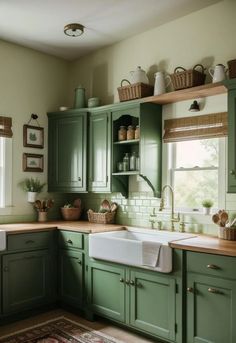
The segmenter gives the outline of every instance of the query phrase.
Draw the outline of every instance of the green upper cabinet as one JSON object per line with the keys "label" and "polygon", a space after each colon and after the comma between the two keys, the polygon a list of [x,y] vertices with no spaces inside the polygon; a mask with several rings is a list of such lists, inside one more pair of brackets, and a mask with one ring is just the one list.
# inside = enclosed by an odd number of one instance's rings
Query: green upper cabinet
{"label": "green upper cabinet", "polygon": [[94,192],[111,192],[111,168],[110,170],[111,162],[111,119],[110,112],[105,110],[92,113],[89,119],[89,191]]}
{"label": "green upper cabinet", "polygon": [[69,192],[87,192],[87,177],[86,173],[87,157],[87,113],[79,110],[70,110],[67,111],[48,114],[49,121],[48,140],[48,191]]}
{"label": "green upper cabinet", "polygon": [[228,88],[228,192],[231,193],[236,193],[236,79],[232,79],[230,80],[224,81],[224,85]]}
{"label": "green upper cabinet", "polygon": [[[150,186],[155,196],[160,196],[161,188],[161,172],[162,138],[162,108],[160,105],[148,103],[135,103],[120,104],[119,108],[117,107],[112,110],[112,136],[113,140],[112,149],[112,176],[122,184],[124,189],[123,194],[127,196],[128,188],[128,177],[131,175],[140,175]],[[127,152],[131,156],[134,152],[139,158],[139,166],[135,170],[121,171],[118,170],[117,164],[122,161],[124,156]],[[140,130],[140,134],[139,139],[135,139],[120,141],[118,139],[118,132],[121,125],[127,127],[131,125],[134,127],[139,126]]]}

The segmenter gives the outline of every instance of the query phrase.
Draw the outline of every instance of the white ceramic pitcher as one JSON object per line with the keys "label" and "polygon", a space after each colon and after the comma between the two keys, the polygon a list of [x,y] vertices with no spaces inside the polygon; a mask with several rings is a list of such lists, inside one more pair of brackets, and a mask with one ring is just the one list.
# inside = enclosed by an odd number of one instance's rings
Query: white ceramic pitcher
{"label": "white ceramic pitcher", "polygon": [[154,95],[160,95],[166,92],[166,88],[170,85],[171,81],[171,80],[169,75],[165,76],[163,72],[158,72],[154,74],[155,78],[154,93]]}
{"label": "white ceramic pitcher", "polygon": [[208,69],[209,73],[212,77],[212,81],[213,83],[220,82],[226,79],[226,71],[227,73],[226,67],[222,64],[217,64],[214,68],[212,67]]}

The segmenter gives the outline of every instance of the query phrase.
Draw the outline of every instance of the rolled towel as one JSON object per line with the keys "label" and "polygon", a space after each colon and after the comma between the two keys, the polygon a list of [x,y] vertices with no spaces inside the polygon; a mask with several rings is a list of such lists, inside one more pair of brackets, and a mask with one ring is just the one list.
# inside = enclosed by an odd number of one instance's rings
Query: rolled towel
{"label": "rolled towel", "polygon": [[149,241],[143,241],[142,244],[142,264],[147,266],[156,267],[158,264],[159,256],[162,243]]}

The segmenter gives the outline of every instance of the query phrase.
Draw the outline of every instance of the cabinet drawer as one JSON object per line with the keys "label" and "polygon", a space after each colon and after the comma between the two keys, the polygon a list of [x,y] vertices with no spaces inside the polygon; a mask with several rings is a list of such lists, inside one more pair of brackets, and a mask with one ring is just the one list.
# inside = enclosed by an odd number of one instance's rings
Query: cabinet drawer
{"label": "cabinet drawer", "polygon": [[64,248],[68,248],[83,249],[83,234],[77,232],[67,231],[59,231],[59,241],[60,247]]}
{"label": "cabinet drawer", "polygon": [[203,253],[187,252],[187,271],[210,275],[220,277],[232,279],[236,279],[236,258],[227,256],[209,254]]}
{"label": "cabinet drawer", "polygon": [[53,232],[41,232],[39,233],[32,233],[20,234],[8,235],[7,238],[7,250],[10,251],[26,250],[46,248],[51,244],[52,244],[53,238]]}

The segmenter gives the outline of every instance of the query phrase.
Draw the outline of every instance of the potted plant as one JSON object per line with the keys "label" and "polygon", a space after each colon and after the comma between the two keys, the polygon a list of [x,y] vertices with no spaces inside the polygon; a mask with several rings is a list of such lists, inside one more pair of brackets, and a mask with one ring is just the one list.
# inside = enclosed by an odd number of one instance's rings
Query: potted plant
{"label": "potted plant", "polygon": [[36,194],[41,192],[46,183],[41,183],[39,179],[35,178],[27,178],[20,182],[20,185],[25,192],[27,192],[28,198],[28,202],[34,203],[36,198]]}
{"label": "potted plant", "polygon": [[202,202],[203,209],[203,213],[207,215],[211,214],[210,213],[210,210],[213,205],[213,201],[209,199],[204,199]]}

